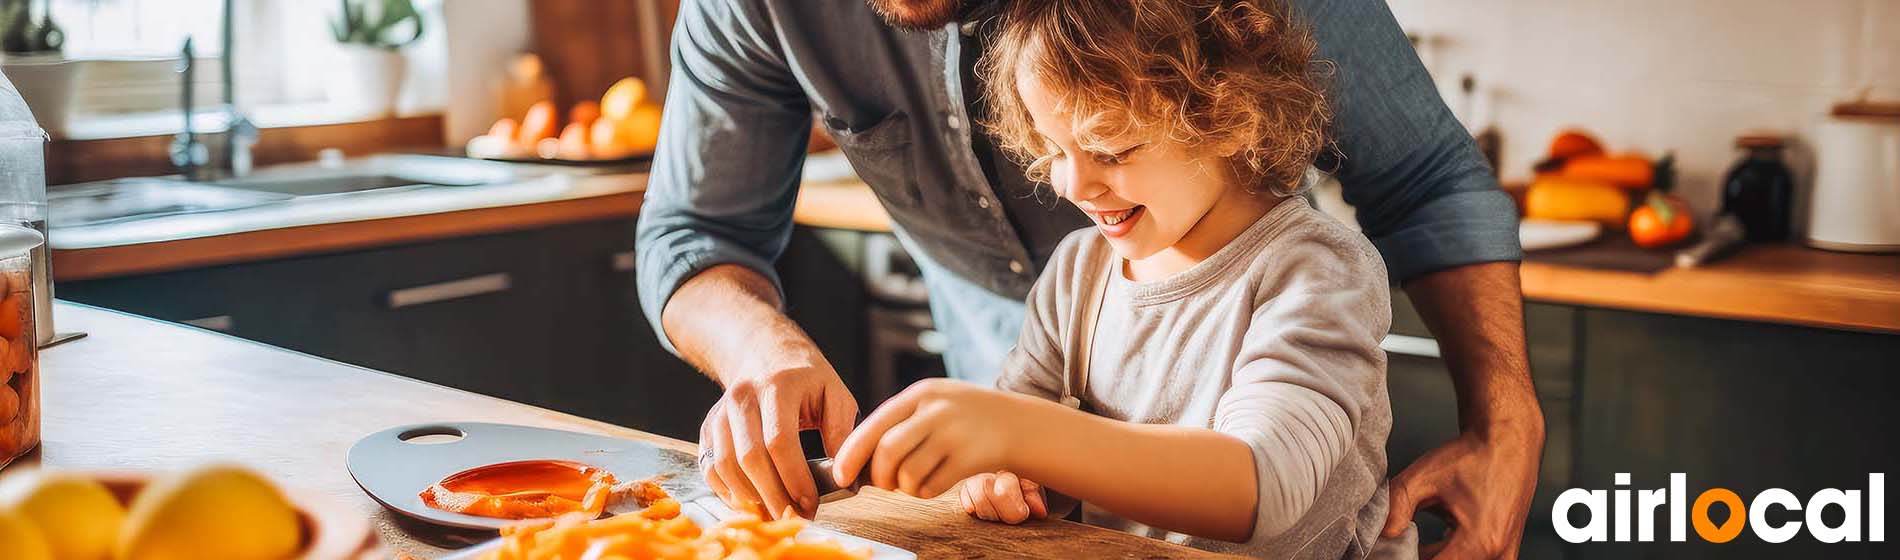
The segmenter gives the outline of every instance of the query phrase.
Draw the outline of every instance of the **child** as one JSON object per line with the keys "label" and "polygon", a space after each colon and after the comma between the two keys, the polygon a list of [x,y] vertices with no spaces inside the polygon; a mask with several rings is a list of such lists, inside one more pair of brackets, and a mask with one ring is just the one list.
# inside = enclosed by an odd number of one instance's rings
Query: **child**
{"label": "child", "polygon": [[1390,320],[1386,271],[1369,242],[1296,197],[1322,139],[1327,112],[1313,61],[1313,42],[1274,0],[1015,0],[1000,8],[992,45],[980,68],[994,116],[987,124],[1003,146],[1095,221],[1096,227],[1074,232],[1058,247],[1030,296],[1019,345],[1006,357],[996,391],[948,381],[919,382],[869,415],[839,449],[835,478],[852,481],[866,468],[874,485],[928,498],[960,485],[963,507],[977,517],[1014,523],[1051,513],[1038,483],[1083,502],[1083,521],[1208,549],[1280,558],[1413,557],[1416,535],[1380,541],[1386,510],[1384,445],[1391,423],[1380,344]]}

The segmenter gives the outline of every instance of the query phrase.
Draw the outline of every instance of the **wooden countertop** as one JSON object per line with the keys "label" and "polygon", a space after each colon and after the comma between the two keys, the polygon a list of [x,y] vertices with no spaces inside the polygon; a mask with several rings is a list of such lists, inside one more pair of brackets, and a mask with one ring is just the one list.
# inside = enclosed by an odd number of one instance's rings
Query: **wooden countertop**
{"label": "wooden countertop", "polygon": [[[1791,245],[1749,247],[1704,267],[1668,270],[1652,275],[1526,262],[1521,269],[1524,296],[1530,300],[1642,311],[1894,333],[1900,333],[1900,255],[1865,255],[1830,252]],[[889,217],[862,183],[839,183],[808,195],[802,191],[796,221],[807,226],[889,232]]]}
{"label": "wooden countertop", "polygon": [[[42,356],[43,444],[26,462],[56,468],[174,471],[209,461],[237,461],[269,474],[273,479],[373,518],[378,537],[389,550],[430,558],[450,551],[437,545],[453,537],[394,518],[357,488],[343,465],[347,449],[360,437],[394,425],[455,420],[511,423],[624,437],[690,453],[692,444],[521,404],[447,388],[196,329],[63,302],[55,308],[61,329],[88,332],[88,337],[46,350]],[[871,489],[851,499],[824,506],[819,524],[913,550],[922,558],[956,557],[1037,558],[1074,556],[1079,549],[1099,557],[1209,557],[1213,555],[1167,543],[1063,521],[1047,521],[1011,526],[976,521],[963,514],[951,497],[923,501]]]}

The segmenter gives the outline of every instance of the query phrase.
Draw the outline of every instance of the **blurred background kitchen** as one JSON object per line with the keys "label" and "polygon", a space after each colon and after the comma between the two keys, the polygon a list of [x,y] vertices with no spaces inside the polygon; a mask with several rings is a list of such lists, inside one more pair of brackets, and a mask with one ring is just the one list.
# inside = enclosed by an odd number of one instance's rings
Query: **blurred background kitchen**
{"label": "blurred background kitchen", "polygon": [[[677,1],[489,0],[0,0],[2,68],[51,138],[44,146],[51,275],[59,298],[197,326],[310,354],[691,440],[719,389],[659,347],[634,298],[633,228],[666,86],[666,45]],[[1728,545],[1568,546],[1550,533],[1550,499],[1567,487],[1610,488],[1613,473],[1633,473],[1639,487],[1662,487],[1669,472],[1687,472],[1695,488],[1853,488],[1896,465],[1900,358],[1900,101],[1900,2],[1892,0],[1389,1],[1447,102],[1474,133],[1525,213],[1527,333],[1548,432],[1541,486],[1526,537],[1525,558],[1736,557],[1839,553],[1808,541],[1762,548],[1748,536]],[[878,399],[942,369],[920,279],[892,236],[883,210],[827,140],[815,131],[791,245],[779,263],[790,310],[869,407]],[[1396,417],[1390,448],[1393,472],[1457,432],[1455,396],[1431,336],[1396,290],[1389,379]],[[1316,202],[1349,223],[1352,213],[1330,188]]]}

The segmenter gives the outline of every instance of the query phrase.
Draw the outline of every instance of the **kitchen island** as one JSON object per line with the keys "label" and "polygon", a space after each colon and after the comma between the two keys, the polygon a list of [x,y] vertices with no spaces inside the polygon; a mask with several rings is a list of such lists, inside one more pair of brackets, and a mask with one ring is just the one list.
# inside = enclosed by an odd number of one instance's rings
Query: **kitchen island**
{"label": "kitchen island", "polygon": [[[347,449],[360,437],[394,425],[443,421],[478,421],[518,424],[627,438],[686,453],[694,451],[691,443],[301,354],[228,336],[62,301],[55,310],[61,331],[84,331],[90,336],[46,350],[42,355],[43,444],[24,463],[56,468],[171,471],[211,461],[236,461],[266,473],[279,483],[334,502],[372,519],[383,549],[432,559],[481,535],[439,531],[398,518],[375,503],[357,487],[343,465]],[[924,501],[868,488],[855,498],[824,506],[818,524],[912,550],[921,558],[982,556],[991,558],[1108,557],[1183,558],[1214,556],[1201,551],[1056,519],[1009,527],[970,519],[956,504],[954,495]]]}

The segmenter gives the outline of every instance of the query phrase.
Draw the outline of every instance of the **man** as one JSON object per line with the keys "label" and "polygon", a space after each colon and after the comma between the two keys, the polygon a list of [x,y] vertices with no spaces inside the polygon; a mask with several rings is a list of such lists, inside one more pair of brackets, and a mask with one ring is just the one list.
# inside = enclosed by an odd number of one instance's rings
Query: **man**
{"label": "man", "polygon": [[[816,113],[891,214],[907,246],[922,265],[938,327],[952,340],[945,358],[953,376],[986,383],[1019,331],[1025,294],[1061,236],[1088,223],[1075,209],[1036,195],[1017,166],[1003,158],[976,125],[984,111],[971,69],[983,46],[983,0],[685,0],[676,26],[665,125],[638,232],[639,296],[663,343],[727,390],[701,427],[702,469],[714,491],[729,502],[760,501],[772,512],[790,505],[810,516],[817,497],[796,434],[816,428],[832,454],[856,421],[856,403],[823,355],[785,314],[771,263],[786,246],[811,115]],[[1529,377],[1523,334],[1515,213],[1466,134],[1445,108],[1388,9],[1380,0],[1291,0],[1293,12],[1310,25],[1334,71],[1336,156],[1319,163],[1338,177],[1364,228],[1438,340],[1459,393],[1461,436],[1427,454],[1392,481],[1387,534],[1397,534],[1421,507],[1436,511],[1454,528],[1448,539],[1423,551],[1451,558],[1514,558],[1536,480],[1543,435],[1542,418]]]}

